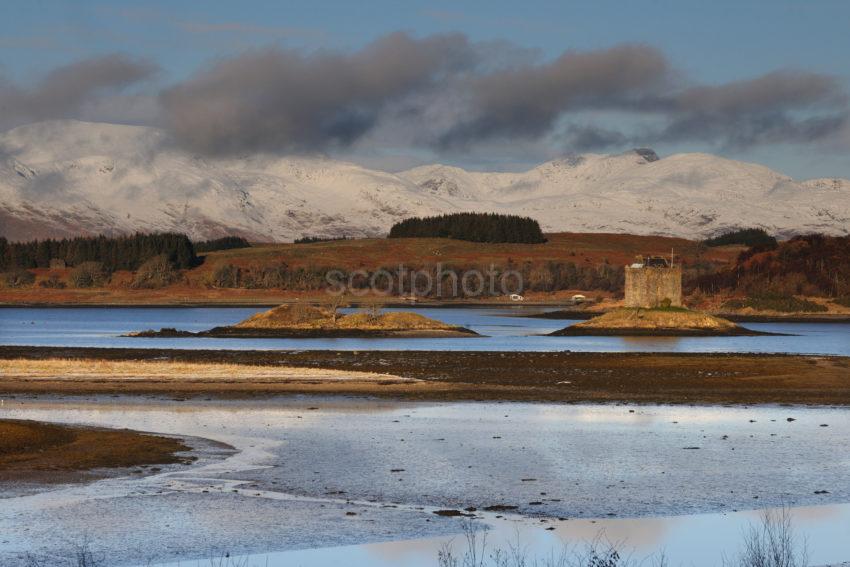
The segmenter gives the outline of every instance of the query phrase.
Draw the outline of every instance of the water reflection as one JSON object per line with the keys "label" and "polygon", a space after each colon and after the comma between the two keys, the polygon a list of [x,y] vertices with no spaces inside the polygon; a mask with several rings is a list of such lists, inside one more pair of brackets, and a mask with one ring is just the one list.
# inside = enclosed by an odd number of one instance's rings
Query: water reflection
{"label": "water reflection", "polygon": [[[501,520],[495,519],[488,523],[487,550],[491,553],[498,548],[505,550],[512,546],[523,550],[531,565],[535,559],[556,556],[561,552],[580,553],[593,541],[600,540],[613,544],[637,564],[650,564],[663,552],[668,564],[698,567],[716,566],[733,557],[741,550],[743,533],[752,525],[758,525],[762,511],[725,514],[710,514],[661,518],[576,520],[558,523],[553,531],[547,531],[546,526],[527,521]],[[456,554],[462,555],[467,548],[465,539],[461,536],[453,536],[263,554],[235,558],[247,567],[281,567],[295,565],[308,565],[312,567],[334,567],[340,565],[355,567],[433,567],[437,565],[437,553],[448,542]],[[807,546],[811,565],[837,564],[850,557],[850,544],[846,541],[850,531],[850,506],[846,505],[793,508],[791,512],[798,541]],[[161,564],[168,567],[187,566],[186,562]]]}
{"label": "water reflection", "polygon": [[479,512],[479,521],[491,526],[490,544],[503,546],[517,535],[537,555],[591,540],[601,533],[644,557],[664,548],[672,564],[716,565],[722,551],[733,553],[748,522],[758,520],[755,512],[732,512],[785,502],[795,505],[797,525],[810,539],[814,559],[821,563],[850,559],[850,489],[845,481],[850,473],[850,414],[847,410],[777,407],[748,408],[523,404],[418,403],[302,397],[249,401],[173,401],[130,398],[95,398],[88,400],[5,400],[0,416],[119,427],[204,437],[235,445],[240,453],[187,470],[167,471],[142,478],[131,476],[4,500],[0,510],[0,565],[15,552],[66,546],[88,533],[121,564],[171,560],[187,566],[218,551],[252,555],[256,565],[349,565],[356,566],[435,565],[436,550],[451,537],[460,546],[458,519],[435,517],[434,509],[499,504],[518,505],[517,515]]}

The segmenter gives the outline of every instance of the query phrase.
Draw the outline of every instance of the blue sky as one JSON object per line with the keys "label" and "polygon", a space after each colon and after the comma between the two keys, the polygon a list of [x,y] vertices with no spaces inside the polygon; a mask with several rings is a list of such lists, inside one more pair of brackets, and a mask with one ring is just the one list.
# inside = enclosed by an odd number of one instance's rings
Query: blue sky
{"label": "blue sky", "polygon": [[[646,44],[662,52],[682,81],[711,86],[746,80],[774,71],[788,69],[833,77],[845,92],[850,92],[850,1],[643,1],[481,2],[409,1],[331,2],[325,1],[291,2],[244,0],[237,2],[150,1],[146,2],[30,1],[7,2],[0,24],[0,77],[26,90],[53,69],[89,58],[118,53],[152,61],[160,70],[128,90],[132,93],[154,93],[191,78],[198,70],[252,49],[276,46],[309,52],[322,49],[351,53],[389,33],[404,31],[416,39],[447,32],[461,32],[473,43],[499,42],[538,52],[538,62],[552,61],[566,51],[593,52],[626,43]],[[663,140],[653,145],[662,155],[682,151],[709,151],[764,164],[796,177],[850,176],[850,134],[843,132],[827,140],[759,143],[735,148],[698,139]],[[337,151],[367,162],[410,156],[411,162],[439,159],[471,167],[498,168],[501,158],[512,168],[566,151],[556,145],[548,153],[539,147],[553,141],[546,135],[527,150],[513,156],[502,147],[491,160],[482,157],[489,145],[475,151],[435,152],[432,148],[410,147],[392,142]],[[598,122],[607,128],[621,119],[619,112],[579,112],[583,124]]]}

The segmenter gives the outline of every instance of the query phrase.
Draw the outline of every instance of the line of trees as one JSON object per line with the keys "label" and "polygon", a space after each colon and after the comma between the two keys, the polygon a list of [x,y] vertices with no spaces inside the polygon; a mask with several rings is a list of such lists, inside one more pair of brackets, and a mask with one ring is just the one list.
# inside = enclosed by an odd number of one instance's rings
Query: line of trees
{"label": "line of trees", "polygon": [[430,217],[413,217],[395,224],[390,230],[389,238],[433,237],[440,238],[449,238],[476,242],[499,243],[542,243],[546,241],[538,222],[533,218],[492,213],[455,213]]}
{"label": "line of trees", "polygon": [[194,245],[196,253],[205,253],[214,251],[244,248],[251,247],[250,243],[244,238],[236,236],[229,236],[210,240],[195,242]]}
{"label": "line of trees", "polygon": [[293,244],[308,244],[324,242],[331,242],[348,240],[348,237],[344,236],[329,237],[313,236],[301,236],[303,237],[294,239]]}
{"label": "line of trees", "polygon": [[109,237],[103,236],[74,238],[57,240],[52,239],[23,242],[10,242],[0,237],[0,271],[19,269],[46,268],[50,267],[51,260],[63,260],[67,266],[76,266],[88,262],[99,262],[107,272],[119,270],[136,270],[146,261],[156,256],[164,256],[176,269],[185,269],[199,264],[193,244],[186,235],[174,233],[143,234],[137,233],[129,236]]}

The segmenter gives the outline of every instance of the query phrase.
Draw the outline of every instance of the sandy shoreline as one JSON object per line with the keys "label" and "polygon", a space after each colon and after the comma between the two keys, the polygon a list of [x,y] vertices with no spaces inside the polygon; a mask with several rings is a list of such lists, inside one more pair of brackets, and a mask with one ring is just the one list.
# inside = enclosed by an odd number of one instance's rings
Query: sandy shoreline
{"label": "sandy shoreline", "polygon": [[260,397],[284,394],[322,394],[367,396],[423,400],[478,400],[698,404],[779,404],[850,405],[850,357],[755,354],[601,353],[544,352],[322,351],[255,351],[124,349],[4,346],[0,348],[0,397],[27,394],[161,394],[187,396]]}

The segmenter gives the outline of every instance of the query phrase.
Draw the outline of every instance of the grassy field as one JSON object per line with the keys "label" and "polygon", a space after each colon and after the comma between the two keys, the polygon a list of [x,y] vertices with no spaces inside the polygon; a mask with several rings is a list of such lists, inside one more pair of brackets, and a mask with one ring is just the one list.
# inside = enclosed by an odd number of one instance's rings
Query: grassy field
{"label": "grassy field", "polygon": [[733,261],[743,248],[736,246],[705,248],[699,242],[677,238],[612,234],[558,233],[546,235],[549,242],[541,244],[492,244],[432,238],[388,239],[363,239],[303,244],[259,244],[249,249],[238,249],[210,253],[203,268],[208,269],[222,262],[246,265],[253,263],[271,264],[285,262],[291,266],[331,266],[345,269],[376,268],[404,263],[412,266],[437,263],[469,265],[473,264],[506,263],[509,259],[517,263],[554,261],[596,264],[607,262],[616,265],[631,263],[637,254],[661,254],[669,256],[672,248],[676,255],[691,264],[701,260],[724,265]]}

